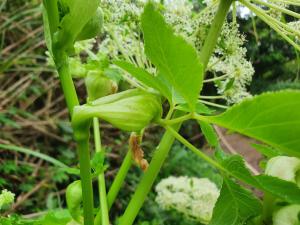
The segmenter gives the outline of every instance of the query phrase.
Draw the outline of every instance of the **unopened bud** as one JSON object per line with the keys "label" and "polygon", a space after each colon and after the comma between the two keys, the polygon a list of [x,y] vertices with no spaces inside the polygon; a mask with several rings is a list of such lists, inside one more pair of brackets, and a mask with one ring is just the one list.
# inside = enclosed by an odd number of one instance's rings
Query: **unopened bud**
{"label": "unopened bud", "polygon": [[267,164],[265,173],[268,175],[277,177],[281,179],[295,183],[299,186],[300,186],[300,178],[299,174],[300,168],[300,159],[299,159],[295,157],[281,156],[277,156],[270,159]]}
{"label": "unopened bud", "polygon": [[116,93],[118,87],[116,83],[103,75],[100,73],[96,71],[92,71],[87,74],[87,75],[85,79],[85,83],[88,95],[89,101],[92,101],[102,97]]}
{"label": "unopened bud", "polygon": [[141,90],[134,89],[119,93],[107,96],[94,101],[84,105],[75,107],[72,120],[73,126],[80,126],[80,123],[84,123],[94,117],[98,117],[110,123],[114,126],[120,129],[127,131],[140,131],[152,122],[160,118],[162,113],[161,101],[159,97]]}

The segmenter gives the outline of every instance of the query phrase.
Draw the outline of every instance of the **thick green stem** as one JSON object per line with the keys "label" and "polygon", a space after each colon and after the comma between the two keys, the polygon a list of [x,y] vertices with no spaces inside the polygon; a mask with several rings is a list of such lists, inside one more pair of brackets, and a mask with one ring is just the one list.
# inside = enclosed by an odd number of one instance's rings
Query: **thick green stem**
{"label": "thick green stem", "polygon": [[72,77],[69,71],[69,67],[68,56],[63,52],[58,52],[54,54],[55,60],[54,58],[55,62],[59,76],[62,88],[66,101],[67,106],[70,114],[72,117],[74,107],[78,105],[79,105],[79,103],[75,87],[73,82]]}
{"label": "thick green stem", "polygon": [[[101,211],[102,225],[109,225],[109,217],[107,201],[106,189],[105,180],[105,176],[104,172],[103,172],[99,174],[98,179],[99,198]],[[105,150],[101,148],[101,142],[100,127],[98,118],[93,118],[94,139],[95,143],[95,148],[96,152],[100,152]]]}
{"label": "thick green stem", "polygon": [[221,30],[222,27],[227,15],[229,9],[233,0],[220,0],[220,2],[217,13],[216,14],[203,47],[200,54],[200,59],[203,64],[205,70],[208,64],[210,58],[213,52],[220,34]]}
{"label": "thick green stem", "polygon": [[[172,145],[174,141],[174,137],[170,131],[167,131],[164,135],[157,149],[154,154],[153,158],[147,170],[141,180],[125,212],[120,221],[119,225],[132,225],[137,215],[145,200],[147,195],[150,190],[161,167],[165,160]],[[223,24],[231,4],[233,0],[221,0],[218,10],[205,42],[204,46],[200,55],[200,57],[205,69],[212,54],[214,49]],[[178,131],[181,125],[180,123],[172,127]]]}
{"label": "thick green stem", "polygon": [[[78,129],[74,128],[74,133],[75,139],[77,143],[77,147],[79,156],[80,172],[82,185],[83,195],[84,221],[84,225],[93,225],[94,220],[93,215],[93,194],[91,172],[90,163],[89,140],[89,125],[85,125],[83,130],[80,126]],[[66,101],[71,118],[75,106],[79,105],[79,103],[76,91],[71,75],[69,71],[68,57],[65,52],[54,52],[54,60],[58,71],[61,84]]]}
{"label": "thick green stem", "polygon": [[91,171],[90,163],[89,144],[89,139],[84,139],[86,140],[81,140],[77,141],[79,158],[80,168],[80,172],[82,187],[84,216],[84,224],[87,225],[93,225],[94,223],[93,212],[94,208],[93,201],[93,195]]}
{"label": "thick green stem", "polygon": [[[174,137],[171,133],[167,131],[164,135],[159,145],[157,150],[156,150],[148,168],[142,178],[129,204],[127,207],[119,225],[131,225],[134,221],[148,194],[151,189],[154,182],[165,160],[174,141]],[[174,125],[174,129],[179,130],[180,124]]]}
{"label": "thick green stem", "polygon": [[[127,174],[132,164],[132,153],[129,149],[124,160],[123,161],[121,166],[110,188],[108,193],[107,198],[108,209],[110,209],[112,206],[123,184]],[[96,216],[95,221],[95,225],[101,225],[101,213],[99,212]]]}

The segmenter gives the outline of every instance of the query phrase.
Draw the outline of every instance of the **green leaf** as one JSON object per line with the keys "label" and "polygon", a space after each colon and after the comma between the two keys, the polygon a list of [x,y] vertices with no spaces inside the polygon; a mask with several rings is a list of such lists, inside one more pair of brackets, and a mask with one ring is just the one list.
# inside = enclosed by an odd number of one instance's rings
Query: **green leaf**
{"label": "green leaf", "polygon": [[35,151],[30,149],[25,148],[12,145],[0,144],[0,148],[3,149],[11,151],[19,152],[30,155],[34,156],[50,163],[60,168],[65,168],[65,169],[69,168],[68,166],[61,162],[56,159],[44,154],[39,152],[36,149]]}
{"label": "green leaf", "polygon": [[273,148],[265,145],[257,144],[254,143],[250,145],[253,147],[259,152],[269,158],[271,158],[277,156],[282,155],[279,150]]}
{"label": "green leaf", "polygon": [[96,152],[94,156],[91,161],[91,166],[93,173],[93,177],[96,177],[97,176],[106,169],[106,166],[104,166],[104,160],[105,158],[104,151],[100,151],[102,152]]}
{"label": "green leaf", "polygon": [[52,58],[52,40],[50,28],[48,17],[48,12],[47,12],[45,4],[44,3],[42,8],[43,18],[43,22],[44,32],[44,36],[47,48],[49,51]]}
{"label": "green leaf", "polygon": [[268,192],[277,197],[290,203],[300,204],[300,190],[296,184],[275,177],[264,175],[253,176],[245,165],[245,161],[241,156],[237,155],[232,156],[228,157],[221,162],[221,164],[228,172],[230,174],[244,182],[258,189]]}
{"label": "green leaf", "polygon": [[251,192],[245,189],[229,179],[225,178],[224,179],[221,191],[220,196],[215,206],[211,222],[210,221],[209,225],[238,225],[243,224],[250,218],[257,216],[261,213],[262,209],[261,203],[258,199],[253,196]]}
{"label": "green leaf", "polygon": [[61,29],[58,33],[57,37],[58,44],[57,48],[65,47],[68,48],[73,44],[76,38],[83,29],[84,27],[95,14],[100,3],[100,1],[98,0],[71,0],[73,1],[68,1],[69,11],[69,13],[64,16],[59,26]]}
{"label": "green leaf", "polygon": [[198,121],[201,128],[201,130],[202,132],[209,144],[210,145],[213,147],[217,147],[219,144],[218,137],[214,129],[210,124],[203,121]]}
{"label": "green leaf", "polygon": [[239,155],[231,155],[222,160],[221,165],[233,175],[246,183],[256,187],[260,187],[258,183],[252,175],[247,167],[246,167],[244,159]]}
{"label": "green leaf", "polygon": [[[205,105],[202,103],[198,101],[196,104],[195,108],[195,112],[199,114],[205,114],[210,115],[215,111],[209,108]],[[181,104],[177,106],[176,105],[176,109],[186,112],[191,112],[191,110],[189,109],[187,104],[186,103],[182,103],[184,104]]]}
{"label": "green leaf", "polygon": [[285,91],[263,94],[244,101],[237,105],[232,107],[222,114],[217,116],[206,117],[208,123],[214,123],[229,129],[259,140],[279,149],[288,155],[300,157],[300,153],[299,149],[300,143],[300,91],[290,91]]}
{"label": "green leaf", "polygon": [[162,80],[151,74],[142,68],[139,68],[132,64],[124,61],[117,61],[113,63],[118,66],[127,72],[143,84],[158,91],[160,94],[168,99],[171,104],[172,101],[172,95],[166,83],[165,84]]}
{"label": "green leaf", "polygon": [[163,17],[155,8],[153,4],[150,3],[146,5],[143,15],[142,13],[142,28],[144,36],[145,48],[145,53],[156,67],[169,83],[173,85],[175,90],[184,98],[193,111],[195,109],[195,105],[197,101],[199,93],[202,88],[203,74],[203,67],[199,60],[196,50],[181,37],[180,36],[176,36],[171,28],[165,21]]}
{"label": "green leaf", "polygon": [[286,201],[290,203],[300,204],[300,188],[294,183],[283,180],[276,177],[265,175],[258,175],[260,176],[255,176],[256,179],[259,183],[263,189],[263,190],[281,198],[281,199]]}

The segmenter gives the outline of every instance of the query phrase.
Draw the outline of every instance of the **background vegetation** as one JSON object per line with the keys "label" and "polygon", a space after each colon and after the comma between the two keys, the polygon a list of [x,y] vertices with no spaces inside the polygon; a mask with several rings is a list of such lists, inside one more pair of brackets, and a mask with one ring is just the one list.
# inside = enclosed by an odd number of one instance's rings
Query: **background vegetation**
{"label": "background vegetation", "polygon": [[[35,157],[7,149],[5,146],[20,146],[47,154],[69,165],[75,165],[77,161],[75,146],[72,140],[72,130],[68,121],[68,115],[57,77],[52,68],[47,65],[41,15],[41,6],[39,0],[1,0],[0,5],[0,128],[0,189],[8,189],[15,193],[17,197],[11,209],[6,213],[20,213],[29,218],[40,215],[49,210],[65,206],[64,192],[69,181],[75,180],[77,176],[71,176],[42,160]],[[248,56],[254,65],[256,73],[250,90],[253,94],[268,90],[278,90],[286,87],[300,89],[300,60],[297,52],[264,24],[255,19],[240,19],[240,29],[247,37]],[[178,176],[183,175],[201,177],[207,177],[219,184],[221,179],[216,172],[205,163],[196,159],[187,151],[177,151],[182,148],[177,142],[173,147],[172,151],[157,180],[172,175]],[[128,134],[123,133],[107,124],[102,128],[103,145],[107,147],[108,168],[107,179],[109,184],[116,172],[127,150]],[[137,219],[137,224],[149,225],[154,224],[194,224],[177,214],[160,210],[154,200],[156,194],[152,192]],[[133,166],[120,193],[120,199],[114,206],[112,213],[117,218],[118,212],[122,212],[126,203],[139,179],[141,170]],[[147,158],[151,156],[151,151],[157,143],[157,128],[153,127],[146,132],[147,142],[143,143]],[[201,135],[190,138],[191,142],[200,147],[205,146]],[[183,128],[185,134],[198,127],[192,123]],[[76,84],[82,95],[85,95],[82,81]]]}

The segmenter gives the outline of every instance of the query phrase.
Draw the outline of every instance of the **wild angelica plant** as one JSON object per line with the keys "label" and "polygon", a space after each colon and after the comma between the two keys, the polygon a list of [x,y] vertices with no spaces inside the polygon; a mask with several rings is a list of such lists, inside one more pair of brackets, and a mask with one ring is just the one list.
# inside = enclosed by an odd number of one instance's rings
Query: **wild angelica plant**
{"label": "wild angelica plant", "polygon": [[[81,180],[75,182],[68,187],[67,196],[68,207],[74,223],[89,225],[98,224],[109,225],[109,210],[116,198],[131,164],[131,158],[135,151],[142,157],[139,147],[143,131],[151,122],[164,127],[166,131],[139,183],[124,213],[118,221],[118,225],[129,225],[133,223],[162,166],[175,139],[179,141],[197,155],[218,169],[223,176],[223,184],[210,221],[209,225],[263,224],[272,220],[274,201],[278,200],[292,206],[300,204],[300,190],[296,183],[273,174],[253,176],[245,165],[244,159],[238,155],[226,155],[220,147],[217,136],[211,124],[215,124],[256,139],[274,147],[278,151],[271,151],[263,147],[264,151],[275,156],[282,154],[299,158],[300,131],[299,124],[300,92],[289,90],[264,94],[245,100],[222,113],[213,114],[214,112],[202,103],[204,98],[200,95],[205,79],[205,72],[211,70],[221,71],[225,74],[213,80],[227,86],[236,80],[249,82],[250,78],[237,80],[238,75],[244,77],[243,73],[251,74],[251,65],[242,60],[235,70],[223,71],[222,66],[214,67],[220,62],[226,65],[226,61],[244,59],[245,53],[242,47],[242,42],[235,43],[233,38],[238,36],[236,21],[231,24],[225,21],[231,6],[237,4],[230,0],[211,1],[206,11],[215,18],[205,26],[200,23],[197,31],[204,34],[198,42],[194,43],[178,34],[181,29],[174,31],[160,12],[161,7],[160,3],[148,2],[140,16],[141,26],[134,26],[139,53],[131,53],[130,49],[122,50],[123,45],[119,45],[120,51],[112,53],[111,58],[114,64],[131,75],[127,80],[135,79],[139,85],[135,88],[115,94],[107,93],[98,95],[99,87],[92,88],[87,84],[89,96],[86,104],[79,105],[77,96],[71,76],[69,64],[75,51],[74,44],[79,40],[92,38],[101,31],[101,23],[96,22],[101,19],[102,11],[106,10],[98,0],[44,0],[44,13],[45,37],[49,51],[57,69],[70,114],[74,135],[78,148]],[[104,120],[122,130],[138,133],[132,136],[131,145],[133,152],[129,151],[108,193],[106,191],[103,162],[105,155],[101,146],[98,118]],[[238,1],[250,9],[298,50],[297,40],[300,33],[281,21],[271,10],[299,18],[299,14],[271,1],[299,5],[299,1],[275,0],[270,1],[250,0]],[[197,120],[208,143],[216,150],[213,157],[208,156],[194,146],[178,133],[182,123],[189,120]],[[94,218],[93,192],[92,178],[99,178],[100,210]],[[96,150],[96,156],[92,163],[93,173],[91,170],[89,140],[91,123],[93,125]],[[263,203],[248,190],[239,184],[238,180],[266,193]],[[106,30],[117,43],[118,38],[107,24]],[[163,118],[162,105],[165,101],[169,106],[169,110]],[[222,35],[229,40],[222,48],[220,39]],[[274,225],[281,214],[279,210],[274,216]],[[87,65],[84,72],[87,77],[90,69]],[[232,39],[229,30],[236,30]],[[83,217],[80,208],[81,200],[83,204]],[[229,29],[222,30],[223,25]],[[122,0],[116,2],[122,5]],[[131,29],[125,30],[130,33]]]}

